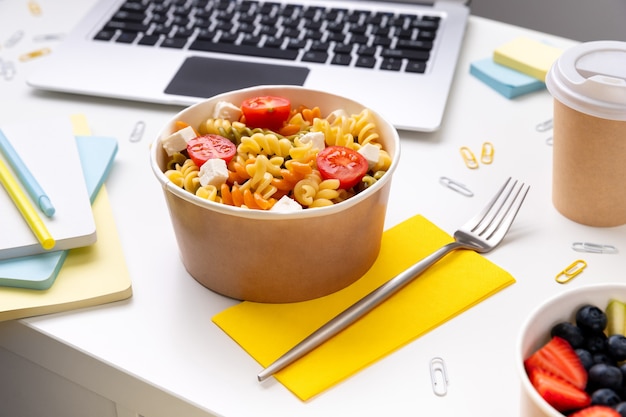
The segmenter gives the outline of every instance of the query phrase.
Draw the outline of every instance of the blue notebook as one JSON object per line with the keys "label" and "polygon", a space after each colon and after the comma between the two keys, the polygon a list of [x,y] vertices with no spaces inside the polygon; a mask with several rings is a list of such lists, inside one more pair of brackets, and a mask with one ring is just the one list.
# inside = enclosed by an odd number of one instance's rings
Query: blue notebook
{"label": "blue notebook", "polygon": [[[43,290],[50,288],[54,282],[67,255],[70,250],[63,250],[16,258],[0,260],[0,286],[5,286]],[[86,136],[76,136],[76,142],[91,203],[93,202],[109,172],[118,148],[117,142],[114,138]]]}
{"label": "blue notebook", "polygon": [[470,73],[499,93],[505,97],[511,99],[532,92],[544,89],[545,83],[527,75],[502,65],[495,63],[492,58],[486,58],[471,63],[470,69]]}

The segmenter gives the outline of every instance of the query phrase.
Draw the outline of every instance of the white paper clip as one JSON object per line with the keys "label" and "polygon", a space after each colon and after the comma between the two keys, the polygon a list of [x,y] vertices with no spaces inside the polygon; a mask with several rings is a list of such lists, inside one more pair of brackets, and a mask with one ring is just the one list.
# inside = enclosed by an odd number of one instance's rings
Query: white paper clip
{"label": "white paper clip", "polygon": [[457,192],[465,196],[471,197],[475,194],[463,184],[451,179],[447,177],[440,177],[440,183]]}
{"label": "white paper clip", "polygon": [[17,30],[8,40],[6,40],[4,45],[7,47],[12,47],[18,43],[23,37],[25,33],[21,30]]}
{"label": "white paper clip", "polygon": [[135,125],[133,129],[129,138],[130,142],[138,142],[142,139],[145,129],[145,122],[141,121],[138,121]]}
{"label": "white paper clip", "polygon": [[6,80],[8,81],[12,79],[14,79],[13,78],[15,74],[15,67],[12,61],[4,61],[0,58],[0,76]]}
{"label": "white paper clip", "polygon": [[444,360],[440,357],[433,357],[430,362],[430,371],[432,387],[434,393],[438,396],[444,396],[447,394],[449,382],[448,375]]}
{"label": "white paper clip", "polygon": [[536,130],[539,132],[544,132],[549,130],[552,129],[553,125],[553,121],[554,120],[550,119],[549,120],[542,122],[536,125]]}
{"label": "white paper clip", "polygon": [[38,35],[33,38],[33,40],[37,42],[51,41],[62,40],[65,35],[62,33],[52,33],[48,34],[44,34]]}
{"label": "white paper clip", "polygon": [[582,242],[574,242],[572,245],[572,249],[579,252],[583,252],[605,254],[614,254],[618,253],[617,247],[610,245],[598,244],[594,243]]}

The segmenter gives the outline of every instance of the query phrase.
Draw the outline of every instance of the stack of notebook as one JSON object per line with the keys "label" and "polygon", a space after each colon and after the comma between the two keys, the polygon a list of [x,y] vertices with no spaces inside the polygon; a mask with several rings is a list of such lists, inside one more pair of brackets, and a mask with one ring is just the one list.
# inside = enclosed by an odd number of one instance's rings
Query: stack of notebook
{"label": "stack of notebook", "polygon": [[[2,125],[0,130],[46,193],[54,207],[54,214],[49,216],[39,210],[39,217],[55,240],[55,246],[49,250],[43,247],[6,191],[0,190],[0,203],[5,208],[0,228],[0,321],[49,313],[128,298],[131,294],[131,285],[108,200],[103,184],[112,166],[117,150],[117,141],[112,138],[90,136],[84,120],[81,116],[72,118],[52,118],[41,122],[46,128],[46,135],[35,134],[24,124]],[[6,155],[0,155],[6,161]],[[33,204],[37,212],[37,204]]]}

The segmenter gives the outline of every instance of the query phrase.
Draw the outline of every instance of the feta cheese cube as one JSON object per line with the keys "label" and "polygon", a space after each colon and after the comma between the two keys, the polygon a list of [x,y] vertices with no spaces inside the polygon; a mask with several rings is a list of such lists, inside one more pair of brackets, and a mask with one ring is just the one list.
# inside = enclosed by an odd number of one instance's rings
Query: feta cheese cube
{"label": "feta cheese cube", "polygon": [[378,163],[380,152],[378,147],[369,143],[361,147],[357,152],[364,156],[368,163],[368,168],[371,169]]}
{"label": "feta cheese cube", "polygon": [[231,121],[237,121],[241,117],[242,113],[240,108],[229,102],[225,101],[221,101],[216,104],[213,113],[213,119],[223,119]]}
{"label": "feta cheese cube", "polygon": [[317,149],[319,152],[325,148],[325,135],[321,132],[309,132],[300,137],[300,143],[306,144],[312,141],[312,149]]}
{"label": "feta cheese cube", "polygon": [[343,109],[337,109],[329,114],[326,119],[327,119],[329,123],[333,123],[339,118],[345,118],[349,117],[349,114]]}
{"label": "feta cheese cube", "polygon": [[291,198],[285,195],[274,204],[270,210],[270,211],[285,212],[285,213],[303,210],[301,205]]}
{"label": "feta cheese cube", "polygon": [[174,133],[168,137],[162,140],[161,143],[168,156],[172,156],[175,152],[180,152],[186,149],[188,141],[196,137],[196,134],[194,130],[191,126],[188,126]]}
{"label": "feta cheese cube", "polygon": [[212,185],[219,187],[228,180],[228,171],[226,163],[223,159],[217,158],[213,158],[206,161],[200,168],[198,175],[200,182],[202,186]]}

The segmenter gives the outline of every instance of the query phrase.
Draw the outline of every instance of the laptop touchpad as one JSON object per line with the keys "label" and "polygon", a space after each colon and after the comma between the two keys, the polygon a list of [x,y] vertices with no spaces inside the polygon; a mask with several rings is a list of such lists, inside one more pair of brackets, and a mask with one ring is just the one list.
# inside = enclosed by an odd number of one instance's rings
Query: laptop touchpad
{"label": "laptop touchpad", "polygon": [[233,90],[260,85],[303,85],[309,72],[309,68],[245,62],[198,57],[189,57],[185,61],[167,87],[164,93],[171,94],[198,97],[207,97]]}

